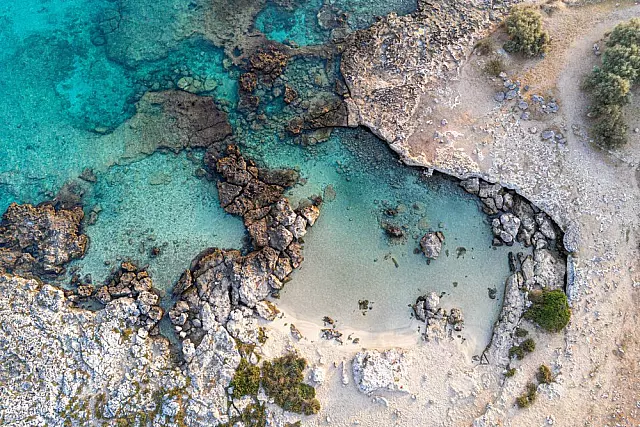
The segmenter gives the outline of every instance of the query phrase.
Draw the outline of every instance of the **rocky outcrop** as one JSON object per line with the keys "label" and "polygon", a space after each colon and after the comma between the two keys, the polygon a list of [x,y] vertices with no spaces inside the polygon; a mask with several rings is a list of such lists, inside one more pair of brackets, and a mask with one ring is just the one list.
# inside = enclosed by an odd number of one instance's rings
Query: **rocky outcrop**
{"label": "rocky outcrop", "polygon": [[82,284],[73,292],[68,295],[69,300],[75,302],[96,302],[105,305],[116,299],[125,298],[133,299],[138,307],[139,313],[135,326],[143,328],[152,336],[158,335],[159,331],[158,325],[164,314],[164,310],[160,307],[160,296],[158,291],[154,289],[152,279],[147,271],[139,268],[131,262],[122,262],[120,269],[116,271],[106,285],[97,288],[90,284]]}
{"label": "rocky outcrop", "polygon": [[300,240],[306,233],[307,227],[313,225],[319,216],[320,199],[308,200],[294,210],[283,195],[286,188],[297,182],[298,176],[295,171],[262,169],[249,159],[244,158],[236,147],[229,146],[224,157],[206,156],[207,166],[221,176],[218,186],[221,204],[227,212],[242,217],[252,242],[253,250],[244,256],[240,251],[211,248],[202,252],[183,275],[174,291],[178,301],[169,316],[179,336],[191,345],[197,346],[205,335],[205,325],[214,323],[225,326],[233,337],[247,344],[257,344],[259,330],[256,321],[256,310],[261,317],[270,316],[261,303],[267,296],[281,289],[291,273],[302,261],[302,246]]}
{"label": "rocky outcrop", "polygon": [[417,10],[412,14],[399,17],[393,13],[368,28],[348,36],[341,63],[341,69],[351,97],[347,99],[350,112],[358,121],[389,142],[408,138],[414,131],[417,120],[413,120],[422,96],[426,91],[438,84],[438,80],[454,74],[464,59],[469,46],[491,25],[491,21],[499,17],[513,2],[502,2],[487,8],[486,2],[474,1],[467,2],[419,0]]}
{"label": "rocky outcrop", "polygon": [[503,304],[499,319],[495,326],[490,344],[483,354],[484,361],[494,365],[506,367],[510,362],[509,349],[513,346],[514,340],[513,335],[525,311],[526,301],[525,293],[520,290],[523,285],[523,278],[521,272],[516,272],[507,278],[505,286],[505,292]]}
{"label": "rocky outcrop", "polygon": [[413,306],[414,314],[417,320],[424,322],[425,330],[423,336],[426,341],[440,340],[452,335],[453,331],[458,332],[462,330],[464,322],[462,311],[457,308],[453,308],[448,312],[440,306],[440,298],[434,291],[417,298],[416,302]]}
{"label": "rocky outcrop", "polygon": [[72,260],[83,256],[88,244],[88,237],[81,233],[80,224],[84,216],[82,209],[78,207],[71,209],[58,209],[50,204],[45,204],[34,206],[28,204],[20,205],[13,203],[4,214],[0,223],[0,272],[6,272],[24,275],[54,277],[63,273],[65,264]]}
{"label": "rocky outcrop", "polygon": [[505,244],[510,246],[517,242],[525,246],[533,248],[533,257],[529,257],[520,259],[524,287],[531,289],[535,286],[540,289],[564,289],[565,284],[567,257],[564,242],[568,241],[573,251],[577,250],[577,239],[575,230],[566,240],[559,226],[545,213],[514,191],[505,188],[497,184],[490,184],[475,177],[460,181],[460,185],[468,192],[478,196],[482,202],[482,210],[492,218],[493,245],[500,246]]}
{"label": "rocky outcrop", "polygon": [[168,90],[157,92],[146,92],[136,105],[137,114],[129,121],[128,126],[123,129],[125,139],[138,142],[126,146],[125,157],[134,159],[143,154],[152,154],[158,149],[166,149],[177,152],[187,148],[206,148],[217,147],[220,152],[227,145],[222,142],[233,133],[228,120],[227,114],[216,106],[212,97],[200,96],[181,90]]}
{"label": "rocky outcrop", "polygon": [[376,350],[368,350],[357,353],[353,361],[353,374],[354,380],[360,391],[367,394],[371,394],[375,391],[380,390],[402,391],[407,392],[407,363],[401,350],[396,349],[392,349],[381,353]]}
{"label": "rocky outcrop", "polygon": [[0,411],[4,425],[88,425],[104,422],[132,425],[143,419],[152,420],[159,425],[174,425],[185,413],[180,401],[186,396],[187,377],[172,362],[169,344],[165,338],[149,336],[146,330],[138,327],[140,313],[139,306],[133,298],[123,297],[108,303],[103,310],[95,312],[71,307],[61,290],[39,282],[5,274],[0,276],[0,322],[3,326],[0,331],[0,364],[4,369],[0,375]]}

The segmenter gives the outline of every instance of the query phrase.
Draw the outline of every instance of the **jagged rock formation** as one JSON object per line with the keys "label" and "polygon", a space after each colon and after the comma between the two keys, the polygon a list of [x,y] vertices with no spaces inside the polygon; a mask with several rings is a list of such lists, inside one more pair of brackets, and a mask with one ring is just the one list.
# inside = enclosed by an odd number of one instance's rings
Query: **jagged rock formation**
{"label": "jagged rock formation", "polygon": [[435,340],[440,340],[452,335],[453,331],[458,332],[462,330],[464,321],[463,315],[461,310],[457,308],[453,308],[448,312],[440,306],[440,298],[434,291],[426,295],[418,297],[415,304],[413,305],[413,309],[416,319],[424,323],[425,327],[425,331],[423,335],[424,339],[428,341]]}
{"label": "jagged rock formation", "polygon": [[183,350],[188,361],[201,342],[207,325],[217,324],[224,325],[233,337],[247,344],[257,344],[260,339],[254,309],[262,317],[269,316],[269,310],[261,305],[263,300],[273,292],[281,289],[291,273],[302,261],[302,246],[300,240],[305,234],[308,226],[312,226],[318,218],[321,199],[310,200],[294,210],[283,196],[285,188],[297,183],[298,175],[294,171],[260,169],[250,160],[244,158],[236,147],[228,146],[226,156],[217,159],[213,156],[207,156],[207,164],[210,169],[214,168],[221,176],[218,186],[221,204],[228,213],[242,216],[253,245],[253,251],[243,256],[240,251],[211,248],[204,251],[192,263],[191,268],[184,273],[174,292],[180,299],[169,313],[170,318],[183,342]]}
{"label": "jagged rock formation", "polygon": [[510,246],[517,241],[527,247],[533,247],[533,256],[520,256],[518,260],[521,264],[521,269],[523,277],[523,285],[528,289],[538,288],[555,289],[564,289],[565,284],[567,258],[564,243],[564,234],[556,223],[545,213],[514,191],[505,188],[498,184],[490,184],[476,177],[460,181],[461,186],[468,192],[478,196],[482,202],[482,210],[492,218],[493,245],[499,246],[505,244]]}
{"label": "jagged rock formation", "polygon": [[83,257],[88,243],[88,237],[80,232],[80,223],[84,216],[82,209],[78,207],[71,209],[56,209],[52,204],[44,204],[37,206],[27,205],[20,205],[13,203],[5,212],[0,223],[0,273],[5,272],[30,275],[54,277],[64,272],[64,265],[73,259]]}
{"label": "jagged rock formation", "polygon": [[113,275],[108,284],[97,288],[90,284],[80,284],[74,292],[69,292],[68,299],[74,302],[96,301],[103,305],[120,298],[129,298],[134,300],[140,313],[137,320],[136,326],[144,328],[152,337],[159,334],[158,324],[164,315],[164,311],[160,306],[160,296],[158,291],[154,289],[152,279],[146,271],[129,262],[123,262],[120,269]]}

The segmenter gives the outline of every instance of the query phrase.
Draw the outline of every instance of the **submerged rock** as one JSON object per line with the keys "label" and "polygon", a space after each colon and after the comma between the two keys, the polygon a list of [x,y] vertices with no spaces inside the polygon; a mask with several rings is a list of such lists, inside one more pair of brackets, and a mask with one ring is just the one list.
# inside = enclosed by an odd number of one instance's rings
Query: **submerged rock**
{"label": "submerged rock", "polygon": [[407,387],[407,380],[408,370],[407,363],[402,352],[397,349],[392,349],[381,353],[376,350],[369,350],[357,353],[353,361],[353,378],[359,389],[362,393],[370,394],[377,390],[387,390],[408,392]]}

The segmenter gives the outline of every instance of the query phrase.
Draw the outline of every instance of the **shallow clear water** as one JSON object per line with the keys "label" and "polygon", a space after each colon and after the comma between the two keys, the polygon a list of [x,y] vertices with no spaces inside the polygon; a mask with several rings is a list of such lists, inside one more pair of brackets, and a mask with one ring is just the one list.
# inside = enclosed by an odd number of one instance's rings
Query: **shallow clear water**
{"label": "shallow clear water", "polygon": [[[258,14],[255,25],[257,29],[266,35],[269,39],[282,43],[288,43],[301,46],[321,44],[331,40],[333,28],[342,26],[334,22],[334,18],[343,19],[341,14],[346,13],[346,20],[345,27],[348,32],[358,29],[366,28],[374,22],[376,17],[395,12],[401,15],[407,14],[415,10],[417,6],[417,0],[391,0],[387,1],[371,0],[335,0],[331,1],[315,0],[287,2],[267,1],[266,7]],[[322,19],[323,13],[328,19]]]}
{"label": "shallow clear water", "polygon": [[[320,220],[306,238],[305,261],[282,293],[280,303],[287,312],[314,323],[327,314],[350,328],[373,331],[406,329],[410,324],[410,304],[425,291],[447,292],[442,304],[464,309],[468,331],[485,342],[500,305],[502,284],[507,274],[507,249],[490,249],[490,230],[475,201],[447,179],[421,177],[420,172],[400,166],[383,143],[363,130],[336,130],[328,142],[302,148],[283,131],[294,111],[279,99],[266,94],[258,114],[264,113],[273,125],[256,130],[236,107],[238,70],[224,54],[225,45],[214,46],[207,36],[207,1],[151,0],[25,0],[0,4],[0,116],[0,211],[12,202],[37,203],[52,198],[65,182],[76,178],[86,166],[95,170],[99,181],[86,193],[85,210],[101,207],[96,222],[85,229],[92,242],[85,258],[74,263],[81,274],[91,274],[95,283],[101,283],[119,260],[130,258],[150,268],[157,286],[167,291],[195,255],[207,246],[242,247],[245,233],[240,219],[225,214],[218,202],[214,183],[195,177],[200,155],[146,154],[157,142],[128,128],[137,101],[146,92],[176,87],[184,77],[208,82],[199,92],[211,96],[228,111],[237,136],[245,151],[269,167],[298,167],[308,182],[288,193],[292,199],[318,194],[331,184],[337,196],[324,205]],[[319,11],[347,12],[346,32],[372,24],[376,16],[395,11],[403,15],[416,8],[416,0],[331,0],[294,1],[289,9],[268,0],[253,25],[273,40],[308,45],[328,42],[333,35],[325,20],[319,24]],[[313,101],[334,91],[339,60],[306,58],[292,60],[284,75],[304,100]],[[422,255],[412,253],[426,228],[445,232],[447,253],[428,265]],[[380,226],[381,219],[407,227],[407,240],[390,243]],[[404,206],[404,212],[392,219],[384,216],[384,207]],[[372,309],[364,315],[357,309],[360,298],[372,301]],[[499,299],[489,300],[486,288],[497,287]],[[466,247],[466,255],[457,258],[456,248]],[[160,247],[160,255],[151,257],[152,247]]]}
{"label": "shallow clear water", "polygon": [[[88,211],[97,205],[101,208],[96,224],[87,227],[86,232],[91,237],[90,246],[83,259],[74,264],[80,267],[79,274],[91,274],[95,279],[106,278],[112,267],[120,266],[117,260],[130,259],[141,265],[148,264],[156,287],[168,291],[197,254],[207,247],[241,248],[246,232],[241,219],[225,213],[220,206],[215,183],[194,176],[199,158],[190,161],[184,153],[179,155],[156,153],[140,161],[124,166],[114,166],[98,176],[98,181],[86,202]],[[160,248],[160,255],[151,256],[152,248]]]}
{"label": "shallow clear water", "polygon": [[[440,176],[424,177],[420,171],[402,166],[382,142],[367,132],[360,130],[338,130],[327,143],[315,147],[315,156],[309,157],[309,150],[289,148],[287,157],[267,158],[269,162],[278,166],[300,167],[302,174],[309,182],[291,191],[290,198],[305,197],[311,194],[327,194],[326,187],[330,185],[335,192],[335,200],[324,203],[319,221],[305,237],[305,261],[283,290],[277,304],[288,314],[298,319],[321,325],[324,315],[338,320],[338,326],[369,332],[401,330],[413,327],[410,306],[417,297],[427,292],[445,293],[441,301],[445,308],[460,307],[465,315],[465,335],[474,349],[481,349],[489,342],[491,327],[499,314],[505,280],[509,274],[508,251],[519,250],[515,247],[492,248],[492,236],[486,216],[480,211],[477,199],[468,195],[454,182]],[[442,231],[446,239],[440,257],[428,264],[423,254],[413,252],[422,236],[427,230]],[[405,227],[406,239],[389,239],[381,227],[381,221]],[[362,311],[359,307],[360,300],[371,301],[371,309]],[[400,213],[393,217],[384,213],[388,207],[397,208]],[[497,288],[497,299],[489,298],[488,288]]]}

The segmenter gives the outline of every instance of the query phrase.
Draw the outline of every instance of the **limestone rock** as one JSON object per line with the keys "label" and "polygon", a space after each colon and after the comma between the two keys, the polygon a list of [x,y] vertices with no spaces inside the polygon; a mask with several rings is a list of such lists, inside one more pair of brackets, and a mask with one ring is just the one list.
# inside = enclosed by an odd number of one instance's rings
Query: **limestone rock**
{"label": "limestone rock", "polygon": [[407,365],[402,352],[396,349],[392,349],[381,353],[376,350],[369,350],[357,353],[353,361],[353,376],[359,390],[364,393],[370,394],[377,390],[381,390],[402,391],[407,392],[406,388],[407,382]]}
{"label": "limestone rock", "polygon": [[420,246],[425,256],[429,259],[436,259],[439,255],[441,251],[444,240],[444,235],[440,232],[429,232],[424,235],[420,241]]}

